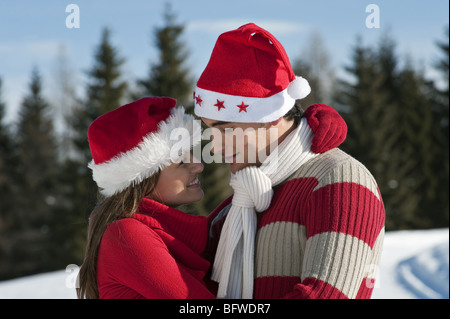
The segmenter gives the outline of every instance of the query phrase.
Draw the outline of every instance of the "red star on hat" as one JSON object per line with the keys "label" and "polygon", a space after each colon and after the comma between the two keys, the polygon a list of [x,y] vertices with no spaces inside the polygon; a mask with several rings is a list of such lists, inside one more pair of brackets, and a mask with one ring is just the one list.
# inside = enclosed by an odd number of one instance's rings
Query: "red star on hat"
{"label": "red star on hat", "polygon": [[[200,98],[200,95],[198,95],[196,96],[195,97],[196,101],[196,105],[197,103],[200,107],[203,100]],[[194,92],[194,96],[195,94]]]}
{"label": "red star on hat", "polygon": [[218,107],[218,110],[219,112],[221,108],[224,108],[225,110],[224,101],[219,101],[217,98],[217,103],[213,105]]}
{"label": "red star on hat", "polygon": [[246,112],[247,112],[246,108],[250,105],[245,105],[243,101],[240,105],[237,105],[238,108],[239,106],[239,113],[243,111]]}

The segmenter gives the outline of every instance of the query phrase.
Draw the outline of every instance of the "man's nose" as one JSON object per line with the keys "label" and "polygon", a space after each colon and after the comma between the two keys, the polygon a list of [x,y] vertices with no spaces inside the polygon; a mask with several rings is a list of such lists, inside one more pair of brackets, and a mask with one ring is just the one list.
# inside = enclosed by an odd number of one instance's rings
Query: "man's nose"
{"label": "man's nose", "polygon": [[221,134],[220,137],[219,137],[215,135],[212,135],[211,140],[211,152],[215,154],[221,154],[223,151],[223,137]]}
{"label": "man's nose", "polygon": [[201,173],[204,169],[204,167],[203,163],[202,163],[197,160],[196,160],[192,163],[191,164],[191,170],[192,174],[197,174]]}

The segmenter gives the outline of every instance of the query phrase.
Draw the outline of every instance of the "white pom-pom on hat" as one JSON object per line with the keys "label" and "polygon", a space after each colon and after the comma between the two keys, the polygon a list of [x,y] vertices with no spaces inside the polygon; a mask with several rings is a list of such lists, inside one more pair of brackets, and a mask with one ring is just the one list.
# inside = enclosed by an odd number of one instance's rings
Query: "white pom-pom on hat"
{"label": "white pom-pom on hat", "polygon": [[310,85],[309,84],[307,80],[300,76],[296,76],[296,78],[291,82],[290,83],[287,89],[287,93],[294,99],[302,99],[306,97],[311,91]]}

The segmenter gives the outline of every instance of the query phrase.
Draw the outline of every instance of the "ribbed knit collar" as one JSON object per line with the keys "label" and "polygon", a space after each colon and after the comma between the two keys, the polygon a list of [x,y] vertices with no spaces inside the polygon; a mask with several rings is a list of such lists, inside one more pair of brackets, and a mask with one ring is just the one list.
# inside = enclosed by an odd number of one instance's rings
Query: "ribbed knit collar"
{"label": "ribbed knit collar", "polygon": [[193,216],[179,210],[160,203],[150,199],[143,199],[139,207],[139,213],[134,214],[134,218],[149,226],[150,228],[161,230],[169,234],[189,247],[195,252],[199,254],[203,254],[207,241],[207,218],[202,216]]}

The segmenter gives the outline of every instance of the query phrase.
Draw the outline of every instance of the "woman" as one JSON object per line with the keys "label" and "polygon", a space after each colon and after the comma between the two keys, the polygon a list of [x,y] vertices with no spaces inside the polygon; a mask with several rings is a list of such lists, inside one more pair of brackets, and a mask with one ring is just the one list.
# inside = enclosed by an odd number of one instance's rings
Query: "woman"
{"label": "woman", "polygon": [[[203,280],[210,264],[200,256],[206,246],[207,221],[206,217],[192,216],[171,207],[198,201],[204,196],[197,176],[203,169],[203,165],[192,160],[187,163],[180,161],[184,154],[179,154],[176,158],[169,152],[177,141],[168,139],[173,128],[185,128],[194,136],[194,118],[184,113],[184,109],[174,109],[176,102],[173,98],[142,98],[119,108],[100,117],[91,124],[88,134],[93,161],[89,165],[104,198],[99,203],[90,216],[87,245],[85,259],[79,273],[80,287],[78,291],[78,298],[214,298]],[[189,150],[195,143],[190,140],[184,141],[184,149]]]}
{"label": "woman", "polygon": [[[164,97],[150,97],[123,106],[96,119],[89,128],[88,137],[93,160],[89,165],[93,172],[93,176],[103,196],[90,216],[85,259],[79,273],[79,286],[77,293],[79,298],[213,298],[215,287],[205,276],[211,264],[202,257],[207,243],[208,221],[206,217],[190,215],[176,209],[177,206],[202,200],[203,194],[197,175],[203,171],[203,165],[191,157],[189,150],[201,140],[190,137],[200,137],[200,127],[195,126],[194,118],[184,113],[184,108],[175,109],[176,100]],[[329,109],[317,108],[317,112],[307,112],[308,119],[316,121],[313,128],[318,138],[312,145],[323,151],[323,144],[330,144],[328,149],[339,145],[345,137],[341,128],[343,123],[341,118],[330,117]],[[179,127],[190,132],[180,140],[170,138],[173,131]],[[336,138],[334,142],[320,140],[323,131],[333,131]],[[318,119],[324,119],[323,126]]]}

